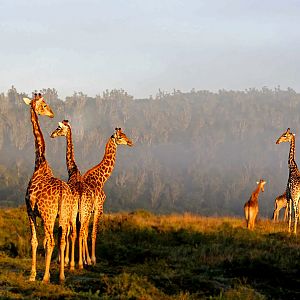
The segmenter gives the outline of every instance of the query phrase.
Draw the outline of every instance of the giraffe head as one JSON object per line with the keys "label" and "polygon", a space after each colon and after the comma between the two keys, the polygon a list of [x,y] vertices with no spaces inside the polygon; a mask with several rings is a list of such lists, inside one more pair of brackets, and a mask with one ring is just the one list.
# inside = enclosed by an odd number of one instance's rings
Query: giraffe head
{"label": "giraffe head", "polygon": [[296,135],[294,134],[290,131],[290,128],[288,128],[278,139],[276,142],[276,144],[279,144],[283,142],[291,142],[292,138]]}
{"label": "giraffe head", "polygon": [[23,98],[24,102],[28,105],[30,105],[37,114],[40,115],[49,116],[47,117],[53,118],[54,116],[54,114],[52,110],[48,104],[45,101],[40,92],[39,94],[35,93],[32,99],[27,98]]}
{"label": "giraffe head", "polygon": [[63,121],[58,123],[58,127],[51,133],[51,138],[54,138],[60,136],[67,136],[67,135],[70,130],[70,125],[68,121],[69,120],[63,120]]}
{"label": "giraffe head", "polygon": [[125,133],[123,133],[121,128],[115,128],[115,132],[112,136],[111,138],[114,139],[116,144],[119,145],[123,144],[124,145],[132,146],[133,144],[133,142],[127,137]]}
{"label": "giraffe head", "polygon": [[259,182],[255,182],[258,184],[256,185],[260,185],[261,191],[264,192],[264,187],[266,183],[266,181],[262,179],[261,178]]}

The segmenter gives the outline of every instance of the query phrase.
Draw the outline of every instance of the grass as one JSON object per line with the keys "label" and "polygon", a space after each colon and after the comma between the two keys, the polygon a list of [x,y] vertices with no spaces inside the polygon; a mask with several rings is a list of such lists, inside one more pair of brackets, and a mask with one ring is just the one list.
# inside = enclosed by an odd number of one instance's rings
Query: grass
{"label": "grass", "polygon": [[295,299],[300,297],[300,243],[299,238],[287,235],[285,224],[272,222],[268,220],[260,220],[253,232],[247,231],[244,220],[237,218],[219,218],[195,216],[190,214],[176,215],[154,215],[146,211],[105,215],[97,241],[97,264],[84,270],[66,271],[66,282],[60,286],[58,282],[57,250],[54,254],[51,266],[51,284],[43,284],[41,281],[44,269],[44,252],[42,246],[42,226],[39,226],[38,269],[37,282],[28,282],[31,264],[30,255],[30,233],[25,208],[0,210],[0,299],[182,299]]}

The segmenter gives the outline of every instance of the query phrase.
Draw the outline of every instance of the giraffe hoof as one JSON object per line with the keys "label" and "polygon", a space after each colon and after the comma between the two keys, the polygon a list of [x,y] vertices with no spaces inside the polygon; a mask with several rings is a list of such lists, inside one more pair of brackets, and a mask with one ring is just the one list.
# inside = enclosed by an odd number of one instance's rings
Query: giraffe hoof
{"label": "giraffe hoof", "polygon": [[29,279],[30,282],[34,282],[35,280],[35,276],[30,276]]}
{"label": "giraffe hoof", "polygon": [[51,281],[50,280],[49,278],[43,278],[43,283],[47,284]]}

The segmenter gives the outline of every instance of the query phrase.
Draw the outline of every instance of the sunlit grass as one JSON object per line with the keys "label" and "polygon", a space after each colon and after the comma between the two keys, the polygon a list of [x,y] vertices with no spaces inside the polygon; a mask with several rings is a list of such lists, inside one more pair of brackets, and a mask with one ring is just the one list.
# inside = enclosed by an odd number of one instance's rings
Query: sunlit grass
{"label": "sunlit grass", "polygon": [[31,264],[30,255],[30,232],[25,208],[18,209],[0,210],[0,224],[1,228],[0,245],[0,298],[56,299],[60,298],[69,299],[210,299],[259,299],[294,298],[300,291],[300,277],[295,275],[300,268],[300,243],[298,238],[287,234],[287,225],[282,222],[275,223],[270,220],[262,219],[258,221],[254,231],[247,231],[243,218],[221,217],[206,217],[190,214],[156,215],[146,211],[138,211],[131,213],[106,214],[101,222],[97,243],[97,265],[88,267],[84,270],[71,272],[66,268],[66,283],[62,286],[58,284],[57,249],[54,254],[51,266],[51,283],[46,285],[41,282],[44,270],[44,251],[42,247],[43,231],[40,223],[38,230],[39,241],[37,282],[28,282]]}

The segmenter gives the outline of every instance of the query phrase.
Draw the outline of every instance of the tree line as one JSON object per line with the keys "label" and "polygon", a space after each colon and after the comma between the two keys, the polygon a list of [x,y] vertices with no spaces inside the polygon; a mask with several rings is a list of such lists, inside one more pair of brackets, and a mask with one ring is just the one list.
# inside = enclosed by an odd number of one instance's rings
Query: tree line
{"label": "tree line", "polygon": [[[104,188],[107,194],[105,211],[113,211],[143,209],[164,213],[188,211],[205,215],[242,215],[244,202],[248,199],[258,180],[262,178],[266,180],[265,193],[260,196],[261,215],[271,217],[275,197],[284,191],[288,176],[288,145],[276,145],[275,141],[288,126],[297,134],[300,128],[299,112],[300,104],[300,95],[292,89],[283,90],[279,88],[271,89],[265,87],[261,89],[249,89],[242,91],[233,91],[221,90],[214,92],[204,90],[184,92],[177,90],[166,92],[159,90],[156,96],[143,99],[136,99],[123,90],[107,90],[101,94],[91,97],[81,92],[74,93],[63,101],[59,99],[57,91],[49,88],[41,90],[47,102],[52,108],[55,114],[55,119],[40,118],[41,127],[45,137],[47,158],[56,176],[63,179],[67,178],[65,162],[65,139],[52,139],[48,136],[56,127],[59,120],[68,119],[72,127],[76,162],[83,173],[102,159],[106,142],[113,132],[115,127],[120,127],[134,142],[135,146],[131,148],[119,146],[118,150],[116,166],[111,177]],[[0,206],[14,206],[24,204],[24,197],[27,185],[33,171],[34,159],[34,145],[29,113],[22,99],[26,94],[18,91],[13,87],[8,91],[0,94]]]}

